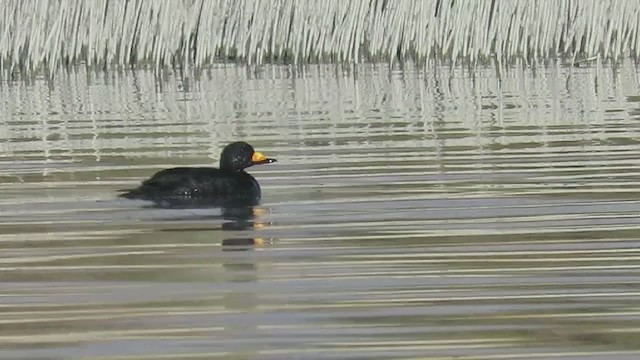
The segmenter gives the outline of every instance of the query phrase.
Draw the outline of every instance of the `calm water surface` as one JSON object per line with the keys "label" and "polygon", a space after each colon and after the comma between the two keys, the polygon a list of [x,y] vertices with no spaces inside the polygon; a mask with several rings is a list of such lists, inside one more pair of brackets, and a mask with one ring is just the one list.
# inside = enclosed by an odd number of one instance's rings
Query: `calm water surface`
{"label": "calm water surface", "polygon": [[[0,86],[0,358],[5,359],[351,359],[389,358],[524,359],[638,359],[640,348],[640,80],[633,64],[618,67],[554,67],[497,72],[492,68],[471,72],[440,67],[426,70],[367,65],[351,68],[329,66],[248,68],[222,65],[188,79],[169,73],[160,78],[147,71],[102,74],[77,72],[59,74],[55,81],[3,81]],[[250,169],[263,186],[263,204],[253,209],[157,209],[144,202],[116,199],[116,190],[133,186],[159,169],[174,166],[216,164],[222,146],[239,138],[251,142],[256,149],[279,159],[278,163]]]}

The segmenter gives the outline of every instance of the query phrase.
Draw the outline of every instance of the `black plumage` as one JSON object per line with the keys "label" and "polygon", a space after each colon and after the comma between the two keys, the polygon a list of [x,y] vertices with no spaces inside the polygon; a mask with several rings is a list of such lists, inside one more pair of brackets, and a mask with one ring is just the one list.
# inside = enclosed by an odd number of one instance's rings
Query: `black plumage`
{"label": "black plumage", "polygon": [[198,167],[180,167],[162,170],[143,182],[138,188],[128,190],[119,196],[130,199],[138,199],[154,201],[164,206],[181,205],[203,205],[220,206],[236,204],[241,205],[254,205],[258,203],[261,197],[261,190],[257,181],[244,170],[250,166],[275,162],[276,159],[266,157],[261,153],[255,152],[252,146],[245,142],[236,142],[226,146],[220,156],[220,168]]}

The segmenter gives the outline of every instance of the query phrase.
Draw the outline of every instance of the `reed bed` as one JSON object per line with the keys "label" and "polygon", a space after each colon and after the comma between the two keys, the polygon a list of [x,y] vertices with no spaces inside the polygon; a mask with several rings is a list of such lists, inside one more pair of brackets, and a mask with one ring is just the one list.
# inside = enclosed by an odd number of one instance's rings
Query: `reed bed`
{"label": "reed bed", "polygon": [[605,61],[616,61],[623,57],[637,57],[639,50],[640,2],[627,0],[518,0],[514,1],[388,0],[112,0],[3,0],[3,10],[0,16],[0,69],[5,72],[51,70],[59,67],[82,64],[106,68],[114,66],[178,67],[197,66],[223,61],[253,64],[281,62],[298,64],[314,62],[391,62],[409,59],[420,62],[432,59],[452,64],[494,62],[501,64],[516,62],[537,63],[560,58],[570,62],[593,58]]}

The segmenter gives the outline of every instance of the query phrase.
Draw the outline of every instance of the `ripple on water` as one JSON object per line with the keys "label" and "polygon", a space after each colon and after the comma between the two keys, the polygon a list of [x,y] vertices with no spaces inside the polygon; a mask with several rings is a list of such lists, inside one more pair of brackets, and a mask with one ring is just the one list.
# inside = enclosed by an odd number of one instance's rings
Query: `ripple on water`
{"label": "ripple on water", "polygon": [[[569,68],[541,68],[536,72],[514,70],[499,81],[492,69],[480,69],[474,78],[463,72],[386,71],[384,67],[360,65],[357,75],[336,73],[331,66],[309,66],[303,76],[284,66],[272,67],[269,75],[254,76],[233,67],[212,68],[185,92],[180,77],[167,76],[159,89],[152,73],[115,73],[103,78],[80,72],[57,78],[53,87],[38,79],[29,86],[0,83],[7,96],[0,104],[3,119],[0,166],[0,282],[0,358],[79,357],[133,359],[177,358],[341,359],[354,358],[565,359],[636,359],[640,354],[637,329],[640,270],[638,175],[637,99],[626,96],[639,88],[634,68],[627,63],[618,70]],[[263,186],[263,203],[249,212],[224,209],[157,209],[147,203],[117,199],[115,190],[130,187],[159,169],[174,166],[215,164],[223,144],[241,137],[281,162],[250,169]]]}

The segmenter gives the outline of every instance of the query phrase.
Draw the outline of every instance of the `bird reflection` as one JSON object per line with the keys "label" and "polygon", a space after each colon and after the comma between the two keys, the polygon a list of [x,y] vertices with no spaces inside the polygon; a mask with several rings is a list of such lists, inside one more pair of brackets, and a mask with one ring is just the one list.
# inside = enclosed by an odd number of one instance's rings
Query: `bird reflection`
{"label": "bird reflection", "polygon": [[[260,247],[264,246],[264,241],[260,238],[229,238],[223,240],[222,244],[222,251],[246,251],[255,249],[256,247]],[[226,267],[226,263],[222,265]],[[253,264],[250,266],[253,267]]]}
{"label": "bird reflection", "polygon": [[[198,214],[191,212],[180,213],[178,217],[172,216],[172,220],[224,220],[218,229],[231,232],[258,229],[262,229],[270,224],[260,219],[269,211],[253,204],[239,203],[240,202],[213,203],[200,199],[163,199],[160,201],[155,201],[148,207],[160,209],[173,210],[198,210],[216,208],[221,209],[219,214],[210,213]],[[221,242],[223,250],[248,250],[258,246],[263,246],[271,242],[263,238],[243,237],[228,237]],[[189,231],[209,231],[214,230],[208,226],[200,229],[190,228]],[[167,231],[183,231],[183,229],[167,229]]]}
{"label": "bird reflection", "polygon": [[[243,207],[228,207],[222,208],[222,217],[225,221],[221,227],[223,231],[238,231],[264,228],[268,223],[260,221],[260,217],[267,212],[263,209],[252,206],[245,206]],[[265,246],[268,242],[264,238],[242,237],[231,237],[223,240],[222,243],[223,250],[247,250],[259,246]]]}

